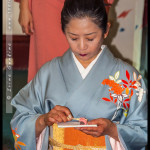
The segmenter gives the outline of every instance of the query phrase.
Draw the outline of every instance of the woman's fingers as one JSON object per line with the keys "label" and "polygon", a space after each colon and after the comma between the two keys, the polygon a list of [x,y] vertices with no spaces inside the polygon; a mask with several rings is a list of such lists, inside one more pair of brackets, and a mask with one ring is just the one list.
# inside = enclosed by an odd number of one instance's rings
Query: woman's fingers
{"label": "woman's fingers", "polygon": [[32,27],[32,30],[30,25],[23,25],[22,28],[23,33],[28,34],[26,35],[30,35],[34,33],[32,31],[33,29]]}
{"label": "woman's fingers", "polygon": [[61,122],[65,122],[71,120],[72,115],[70,111],[67,107],[56,105],[58,106],[56,106],[48,113],[47,114],[45,118],[45,121],[47,125],[51,125],[55,123]]}
{"label": "woman's fingers", "polygon": [[52,118],[55,120],[54,123],[61,122],[63,121],[61,117],[56,113],[54,114],[53,114],[49,117],[49,121],[52,121],[51,117]]}
{"label": "woman's fingers", "polygon": [[75,128],[87,134],[88,135],[90,135],[94,137],[98,137],[103,135],[103,129],[104,131],[103,127],[99,127],[101,126],[97,127],[89,127]]}
{"label": "woman's fingers", "polygon": [[110,127],[111,123],[110,120],[103,118],[97,118],[99,119],[95,119],[88,122],[88,125],[97,124],[97,127],[91,127],[79,128],[75,128],[87,134],[92,136],[97,137],[105,135],[109,133],[108,131],[110,130],[111,126]]}
{"label": "woman's fingers", "polygon": [[63,122],[67,122],[68,121],[67,117],[65,113],[61,111],[58,111],[58,114],[60,118],[61,118]]}
{"label": "woman's fingers", "polygon": [[30,33],[32,34],[34,32],[33,21],[31,21],[30,24]]}
{"label": "woman's fingers", "polygon": [[90,135],[94,137],[98,137],[101,136],[101,133],[96,131],[83,130],[81,131],[85,133],[88,135]]}
{"label": "woman's fingers", "polygon": [[27,35],[29,35],[29,28],[30,27],[26,26],[22,28],[24,29],[24,30]]}
{"label": "woman's fingers", "polygon": [[53,118],[48,118],[48,121],[46,121],[46,125],[49,126],[54,125],[52,124],[56,123],[58,122]]}
{"label": "woman's fingers", "polygon": [[65,116],[64,116],[67,120],[71,120],[73,117],[71,112],[67,107],[63,106],[62,106],[57,105],[53,108],[64,113]]}

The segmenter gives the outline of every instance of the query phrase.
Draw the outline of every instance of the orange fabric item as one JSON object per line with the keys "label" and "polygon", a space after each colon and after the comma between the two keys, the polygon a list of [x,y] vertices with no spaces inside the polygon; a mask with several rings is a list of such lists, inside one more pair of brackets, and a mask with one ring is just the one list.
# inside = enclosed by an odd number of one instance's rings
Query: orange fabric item
{"label": "orange fabric item", "polygon": [[54,124],[53,127],[53,139],[59,143],[59,148],[57,147],[58,145],[54,146],[53,149],[56,150],[69,150],[67,149],[66,149],[60,146],[61,145],[63,144],[71,146],[75,146],[77,145],[97,147],[101,148],[106,149],[105,138],[105,136],[103,136],[96,138],[98,137],[93,137],[82,132],[73,128],[58,128],[57,124]]}
{"label": "orange fabric item", "polygon": [[64,144],[73,145],[77,145],[79,144],[85,146],[101,146],[102,148],[106,147],[105,141],[105,137],[103,136],[96,138],[98,137],[93,137],[82,132],[73,128],[66,128],[64,131]]}
{"label": "orange fabric item", "polygon": [[34,33],[35,34],[31,35],[30,41],[29,58],[28,77],[28,82],[32,79],[43,64],[52,59],[55,57],[60,56],[69,48],[69,46],[65,37],[65,36],[61,30],[61,8],[62,10],[64,0],[45,0],[44,2],[40,0],[32,0],[31,3],[31,10],[33,18],[34,28]]}

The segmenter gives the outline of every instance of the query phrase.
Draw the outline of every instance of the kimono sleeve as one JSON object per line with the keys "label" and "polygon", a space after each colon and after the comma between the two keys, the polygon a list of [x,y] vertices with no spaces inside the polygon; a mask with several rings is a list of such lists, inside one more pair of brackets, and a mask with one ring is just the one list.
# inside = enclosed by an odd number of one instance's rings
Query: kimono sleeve
{"label": "kimono sleeve", "polygon": [[[144,82],[141,75],[139,75],[139,73],[132,72],[133,76],[132,80],[130,75],[128,71],[126,71],[126,74],[128,81],[123,81],[125,85],[123,86],[126,87],[126,95],[129,94],[129,90],[131,92],[130,95],[131,97],[128,99],[124,99],[123,104],[123,106],[125,109],[121,118],[119,124],[117,124],[117,127],[119,138],[125,149],[130,150],[145,150],[145,146],[147,145],[147,90]],[[126,83],[128,82],[128,86]],[[127,86],[129,87],[127,90]],[[125,102],[129,102],[128,104]]]}
{"label": "kimono sleeve", "polygon": [[[25,87],[21,89],[18,93],[12,100],[11,105],[15,107],[16,109],[16,111],[10,123],[11,125],[12,132],[15,140],[15,148],[21,147],[22,150],[36,150],[36,140],[35,127],[36,119],[41,115],[45,113],[44,110],[44,104],[43,100],[44,98],[42,88],[43,85],[41,81],[41,76],[40,78],[41,71],[39,71],[33,80],[26,85]],[[44,144],[47,149],[48,147],[48,137],[49,129],[47,126],[44,138]]]}

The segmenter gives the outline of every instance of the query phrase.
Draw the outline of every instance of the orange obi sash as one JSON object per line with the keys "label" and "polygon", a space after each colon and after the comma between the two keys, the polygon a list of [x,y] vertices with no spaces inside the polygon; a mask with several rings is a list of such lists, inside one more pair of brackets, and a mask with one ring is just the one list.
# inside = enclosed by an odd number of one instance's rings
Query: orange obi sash
{"label": "orange obi sash", "polygon": [[105,139],[105,137],[103,136],[96,138],[98,137],[93,137],[73,128],[58,128],[56,124],[54,124],[53,127],[53,138],[49,137],[50,145],[54,146],[53,147],[53,150],[66,150],[70,149],[77,150],[106,150]]}

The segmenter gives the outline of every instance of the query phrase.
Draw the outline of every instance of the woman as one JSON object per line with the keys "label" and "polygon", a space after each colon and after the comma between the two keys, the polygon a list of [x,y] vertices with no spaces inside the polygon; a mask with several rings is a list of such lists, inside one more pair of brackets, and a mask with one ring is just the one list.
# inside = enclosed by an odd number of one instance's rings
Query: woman
{"label": "woman", "polygon": [[40,0],[14,0],[16,1],[20,1],[20,5],[19,22],[21,26],[22,30],[25,34],[30,35],[29,59],[28,70],[28,82],[31,81],[41,66],[52,59],[57,56],[60,56],[66,51],[64,50],[68,49],[68,44],[66,39],[64,35],[61,30],[61,26],[60,19],[61,21],[60,13],[63,6],[64,0],[48,0],[44,1],[44,3]]}
{"label": "woman", "polygon": [[[102,0],[65,0],[61,15],[62,30],[66,37],[70,47],[62,57],[57,57],[42,66],[33,80],[26,85],[13,99],[11,104],[17,109],[11,121],[12,130],[15,137],[15,146],[17,147],[20,142],[22,145],[21,149],[30,149],[34,150],[38,147],[40,141],[40,149],[47,150],[48,148],[49,126],[54,133],[59,129],[54,127],[53,125],[59,122],[66,122],[76,118],[84,117],[88,119],[88,125],[97,124],[97,127],[91,127],[77,128],[78,131],[96,139],[105,135],[106,149],[110,150],[113,149],[127,149],[131,150],[136,149],[144,150],[147,143],[147,105],[146,88],[142,77],[133,67],[118,59],[116,59],[106,45],[102,45],[104,40],[107,36],[109,31],[109,24],[107,21],[107,15],[104,4]],[[50,137],[50,144],[55,148],[64,148],[63,143],[58,143],[59,138],[64,137],[60,130],[56,139],[52,134],[54,140]],[[91,147],[87,145],[89,149],[102,149],[102,147]],[[71,141],[64,140],[65,146]],[[80,145],[74,146],[71,148],[76,149],[80,147]],[[78,136],[76,136],[76,141],[78,141]],[[68,135],[69,129],[66,134]],[[73,137],[67,137],[71,139]]]}

